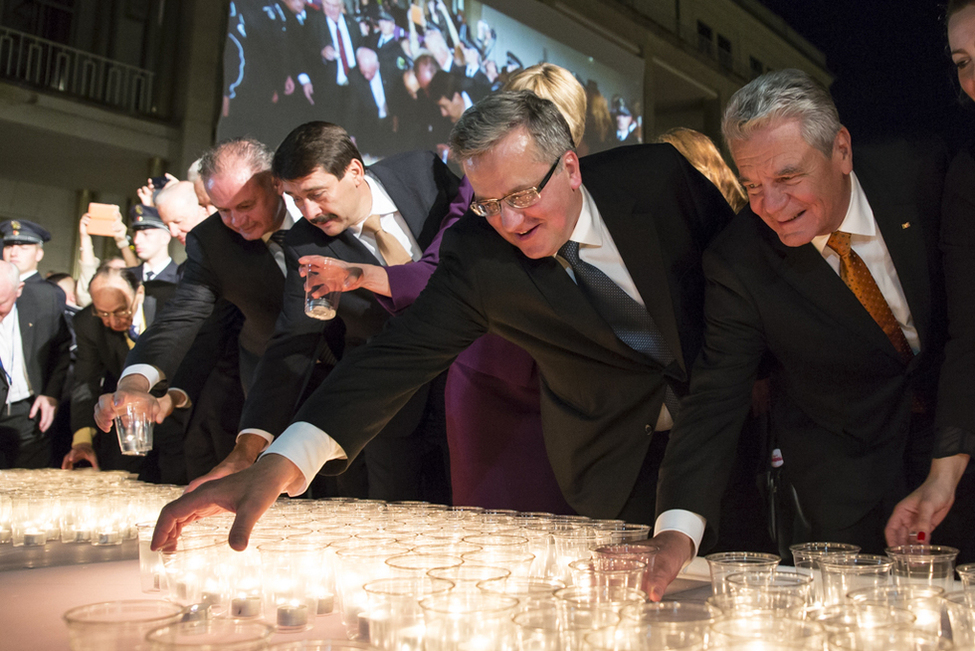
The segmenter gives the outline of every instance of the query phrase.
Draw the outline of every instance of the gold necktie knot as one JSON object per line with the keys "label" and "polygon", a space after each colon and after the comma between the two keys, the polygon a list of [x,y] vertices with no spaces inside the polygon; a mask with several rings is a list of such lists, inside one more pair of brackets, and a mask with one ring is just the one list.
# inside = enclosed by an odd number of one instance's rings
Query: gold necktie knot
{"label": "gold necktie knot", "polygon": [[371,214],[363,223],[362,231],[373,235],[376,241],[377,247],[387,265],[395,265],[404,264],[412,261],[412,257],[402,244],[394,236],[383,229],[380,222],[380,214]]}
{"label": "gold necktie knot", "polygon": [[851,237],[850,233],[840,231],[836,231],[831,234],[827,244],[833,250],[842,257],[848,256],[851,250]]}

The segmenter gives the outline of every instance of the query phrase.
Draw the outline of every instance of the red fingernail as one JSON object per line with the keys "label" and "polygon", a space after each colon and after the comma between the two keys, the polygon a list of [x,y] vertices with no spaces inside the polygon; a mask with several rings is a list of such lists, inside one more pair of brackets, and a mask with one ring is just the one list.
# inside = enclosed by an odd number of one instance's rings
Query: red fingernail
{"label": "red fingernail", "polygon": [[921,531],[917,533],[917,538],[918,542],[924,542],[926,536],[925,532]]}

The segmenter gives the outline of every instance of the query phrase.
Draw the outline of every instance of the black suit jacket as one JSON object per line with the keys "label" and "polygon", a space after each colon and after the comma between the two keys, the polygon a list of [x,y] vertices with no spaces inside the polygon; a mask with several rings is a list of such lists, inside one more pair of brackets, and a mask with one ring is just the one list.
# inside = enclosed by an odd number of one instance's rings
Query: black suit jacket
{"label": "black suit jacket", "polygon": [[[348,230],[333,238],[305,220],[301,220],[290,230],[285,243],[288,271],[283,307],[272,339],[256,373],[256,380],[246,402],[241,419],[241,429],[257,428],[278,436],[288,425],[308,384],[316,364],[324,360],[326,373],[330,368],[331,354],[340,359],[345,351],[365,343],[382,329],[391,314],[378,303],[373,292],[365,290],[344,293],[339,303],[337,320],[325,322],[304,315],[304,281],[299,274],[297,260],[303,255],[322,255],[354,263],[381,264]],[[367,171],[378,179],[399,210],[421,248],[426,248],[438,233],[441,221],[458,189],[459,181],[432,152],[416,151],[389,157],[370,167]],[[396,419],[396,427],[386,428],[389,435],[405,435],[416,429],[424,409],[426,392],[422,391]]]}
{"label": "black suit jacket", "polygon": [[[100,394],[114,391],[130,351],[125,333],[116,331],[104,325],[101,319],[93,315],[93,306],[89,305],[76,314],[74,320],[77,343],[77,358],[74,371],[74,382],[71,392],[71,431],[76,432],[80,429],[88,427],[95,428],[94,409]],[[165,302],[173,295],[176,286],[170,283],[151,281],[145,284],[147,299],[150,295],[158,302]],[[149,312],[144,301],[143,308],[146,322],[151,325],[155,315]]]}
{"label": "black suit jacket", "polygon": [[[484,219],[469,213],[444,233],[440,264],[416,302],[365,347],[352,352],[298,412],[294,420],[312,423],[336,440],[351,459],[416,390],[448,367],[457,354],[486,332],[496,333],[528,351],[538,363],[541,380],[541,414],[548,455],[565,498],[575,510],[594,517],[615,517],[630,495],[647,453],[668,381],[681,393],[686,374],[701,342],[703,284],[700,257],[709,240],[732,216],[721,194],[669,145],[650,145],[603,153],[582,159],[582,176],[639,291],[679,361],[668,370],[620,342],[555,258],[531,260],[501,238]],[[326,472],[341,471],[346,461],[327,463]]]}
{"label": "black suit jacket", "polygon": [[678,508],[701,514],[709,521],[702,548],[713,543],[721,497],[746,412],[757,367],[767,352],[772,358],[773,432],[784,461],[782,476],[794,486],[802,512],[810,523],[812,539],[853,542],[874,550],[882,544],[882,529],[895,502],[904,495],[911,457],[923,465],[931,443],[929,436],[909,438],[914,394],[932,409],[944,338],[943,284],[937,247],[944,154],[938,147],[896,143],[855,149],[854,166],[898,274],[920,341],[920,353],[906,365],[884,333],[812,244],[790,249],[749,209],[744,209],[705,254],[704,265],[708,280],[706,344],[694,371],[691,390],[675,426],[660,474],[657,511]]}
{"label": "black suit jacket", "polygon": [[25,283],[21,294],[16,303],[28,378],[33,396],[44,395],[60,400],[63,387],[70,363],[71,336],[64,315],[64,294],[58,287],[41,279],[38,283],[29,279]]}
{"label": "black suit jacket", "polygon": [[184,265],[183,275],[172,298],[139,340],[127,359],[127,365],[142,363],[154,365],[171,379],[219,299],[225,299],[239,309],[244,318],[239,337],[240,347],[255,357],[263,354],[282,304],[284,277],[263,239],[248,241],[222,223],[219,213],[215,213],[198,225],[187,235],[186,246],[187,259]]}
{"label": "black suit jacket", "polygon": [[939,450],[938,456],[964,451],[975,452],[975,341],[975,145],[958,154],[950,166],[945,182],[941,246],[944,256],[949,332],[950,337],[945,349],[945,360],[940,381],[937,420],[940,428],[959,428],[950,438],[961,436],[969,440],[963,448],[950,447]]}

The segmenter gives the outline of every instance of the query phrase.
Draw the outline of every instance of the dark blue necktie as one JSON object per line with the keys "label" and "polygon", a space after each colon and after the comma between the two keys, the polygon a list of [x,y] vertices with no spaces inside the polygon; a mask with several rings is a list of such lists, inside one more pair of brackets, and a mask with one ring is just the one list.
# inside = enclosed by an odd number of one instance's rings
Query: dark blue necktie
{"label": "dark blue necktie", "polygon": [[[579,256],[579,243],[569,240],[560,248],[559,253],[570,265],[575,275],[577,283],[591,300],[595,308],[611,327],[615,335],[629,347],[649,357],[665,367],[672,363],[675,359],[661,332],[646,308],[632,298],[598,268],[581,260]],[[665,402],[672,417],[676,417],[680,406],[678,399],[668,384],[665,395]]]}
{"label": "dark blue necktie", "polygon": [[131,324],[128,330],[128,336],[133,342],[137,341],[140,335],[139,334],[137,326],[135,324]]}
{"label": "dark blue necktie", "polygon": [[284,249],[284,245],[285,239],[288,233],[288,229],[279,229],[270,235],[269,239],[283,249]]}

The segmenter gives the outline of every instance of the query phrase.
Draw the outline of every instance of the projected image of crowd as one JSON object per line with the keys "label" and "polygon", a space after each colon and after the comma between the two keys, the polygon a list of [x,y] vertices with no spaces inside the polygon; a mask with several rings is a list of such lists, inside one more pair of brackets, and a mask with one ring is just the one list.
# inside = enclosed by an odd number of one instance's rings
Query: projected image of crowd
{"label": "projected image of crowd", "polygon": [[[540,61],[525,61],[519,53],[497,47],[498,35],[494,27],[483,19],[469,24],[464,11],[453,11],[444,0],[312,0],[236,0],[232,3],[224,65],[224,96],[220,138],[250,135],[274,145],[298,124],[313,120],[325,120],[345,126],[366,158],[377,159],[401,151],[424,149],[436,151],[446,161],[449,130],[466,108],[504,85],[512,75]],[[578,78],[588,94],[585,140],[577,145],[582,154],[643,141],[639,99],[602,95],[597,80]]]}

